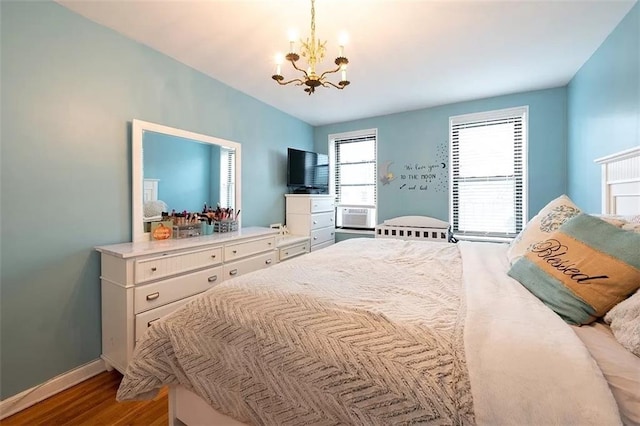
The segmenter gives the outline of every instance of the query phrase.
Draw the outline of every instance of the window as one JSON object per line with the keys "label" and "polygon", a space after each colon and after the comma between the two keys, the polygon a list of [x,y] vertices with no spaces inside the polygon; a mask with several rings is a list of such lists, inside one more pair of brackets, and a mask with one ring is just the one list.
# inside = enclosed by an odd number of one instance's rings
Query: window
{"label": "window", "polygon": [[235,150],[227,148],[221,147],[220,154],[220,178],[220,207],[225,208],[234,208],[235,202]]}
{"label": "window", "polygon": [[335,194],[337,206],[346,207],[363,207],[375,209],[377,196],[376,163],[376,152],[377,132],[376,128],[369,130],[330,135],[329,140],[330,176],[331,193]]}
{"label": "window", "polygon": [[451,166],[450,205],[450,217],[454,234],[459,238],[494,240],[513,238],[521,230],[526,219],[527,197],[527,124],[528,107],[492,111],[481,113],[450,117],[450,162]]}

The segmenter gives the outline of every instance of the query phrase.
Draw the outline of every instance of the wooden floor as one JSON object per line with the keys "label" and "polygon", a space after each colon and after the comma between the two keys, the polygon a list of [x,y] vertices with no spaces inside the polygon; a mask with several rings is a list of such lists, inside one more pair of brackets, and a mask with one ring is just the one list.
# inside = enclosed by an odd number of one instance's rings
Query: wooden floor
{"label": "wooden floor", "polygon": [[116,402],[115,397],[122,375],[115,370],[111,372],[104,372],[92,378],[32,406],[1,421],[0,425],[5,426],[27,425],[31,426],[40,425],[54,426],[69,425],[85,425],[89,426],[108,425],[115,425],[166,426],[168,422],[168,399],[166,386],[153,401]]}

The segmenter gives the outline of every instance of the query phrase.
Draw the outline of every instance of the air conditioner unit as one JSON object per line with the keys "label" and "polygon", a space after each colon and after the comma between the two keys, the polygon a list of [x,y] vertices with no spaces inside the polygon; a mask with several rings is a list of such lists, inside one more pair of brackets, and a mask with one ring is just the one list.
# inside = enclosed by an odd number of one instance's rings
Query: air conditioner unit
{"label": "air conditioner unit", "polygon": [[376,224],[375,209],[371,208],[338,207],[337,224],[338,227],[360,229],[373,229]]}

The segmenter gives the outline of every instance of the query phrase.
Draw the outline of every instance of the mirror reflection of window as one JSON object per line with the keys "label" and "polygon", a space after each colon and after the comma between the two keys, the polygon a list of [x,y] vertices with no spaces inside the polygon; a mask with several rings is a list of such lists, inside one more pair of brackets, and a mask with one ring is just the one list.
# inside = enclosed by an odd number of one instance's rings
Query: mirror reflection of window
{"label": "mirror reflection of window", "polygon": [[235,204],[235,153],[233,150],[222,147],[220,153],[220,207],[225,208],[234,208]]}

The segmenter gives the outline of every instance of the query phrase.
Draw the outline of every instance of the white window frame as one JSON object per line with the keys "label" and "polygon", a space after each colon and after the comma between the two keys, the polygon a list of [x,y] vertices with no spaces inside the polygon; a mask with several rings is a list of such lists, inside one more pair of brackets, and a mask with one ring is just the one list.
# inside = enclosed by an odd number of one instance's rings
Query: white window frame
{"label": "white window frame", "polygon": [[[511,241],[525,225],[528,218],[528,132],[529,110],[528,106],[517,107],[455,116],[450,117],[449,124],[449,154],[450,166],[449,211],[450,221],[454,235],[459,239],[482,241]],[[496,232],[480,232],[466,231],[457,229],[455,198],[454,195],[457,164],[453,150],[457,147],[454,143],[454,133],[456,127],[467,125],[480,125],[484,122],[503,120],[521,116],[522,124],[521,149],[522,169],[521,217],[516,219],[516,228],[514,234],[507,234]],[[514,156],[518,155],[514,150]]]}
{"label": "white window frame", "polygon": [[[377,191],[378,187],[377,178],[377,157],[378,133],[377,128],[333,134],[328,135],[330,176],[329,174],[330,186],[330,194],[335,195],[336,206],[341,207],[351,207],[368,208],[373,209],[377,214]],[[374,137],[374,148],[375,152],[374,156],[375,170],[373,182],[374,188],[374,201],[373,205],[355,204],[349,204],[341,203],[338,197],[338,193],[336,189],[336,142],[351,139],[365,138],[368,137]]]}

